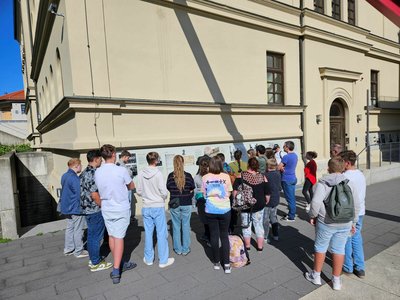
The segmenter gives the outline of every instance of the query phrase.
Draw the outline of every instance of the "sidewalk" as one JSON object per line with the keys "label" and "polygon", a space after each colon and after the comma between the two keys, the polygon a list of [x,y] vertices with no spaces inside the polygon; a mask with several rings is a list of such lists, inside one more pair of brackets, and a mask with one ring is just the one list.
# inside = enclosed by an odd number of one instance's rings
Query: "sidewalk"
{"label": "sidewalk", "polygon": [[[365,218],[363,231],[365,254],[367,261],[366,279],[360,280],[352,276],[343,278],[343,291],[333,291],[327,284],[319,288],[306,281],[303,274],[311,269],[314,237],[314,228],[309,224],[304,210],[305,204],[302,197],[298,197],[298,217],[294,223],[281,222],[280,241],[266,246],[263,252],[257,252],[253,247],[250,253],[252,264],[240,269],[234,269],[230,275],[225,275],[222,270],[218,271],[213,270],[209,257],[210,249],[200,241],[201,226],[195,212],[192,217],[191,252],[188,256],[178,256],[173,253],[170,239],[170,254],[176,259],[175,264],[165,269],[160,269],[157,264],[146,266],[143,262],[143,229],[141,219],[138,226],[133,224],[129,227],[126,239],[126,252],[130,258],[139,264],[134,270],[124,273],[120,285],[113,285],[109,277],[109,271],[91,273],[87,266],[88,260],[63,255],[64,230],[57,231],[57,224],[50,223],[40,227],[40,232],[50,232],[40,235],[24,238],[5,244],[0,244],[0,299],[141,299],[298,299],[302,297],[309,299],[323,298],[332,299],[399,299],[400,266],[399,257],[400,227],[400,180],[397,179],[369,186],[367,190],[367,214]],[[331,277],[331,267],[325,263],[323,270],[323,282],[329,281]],[[281,205],[278,210],[281,215],[287,210],[285,205]],[[106,260],[112,261],[111,254]]]}

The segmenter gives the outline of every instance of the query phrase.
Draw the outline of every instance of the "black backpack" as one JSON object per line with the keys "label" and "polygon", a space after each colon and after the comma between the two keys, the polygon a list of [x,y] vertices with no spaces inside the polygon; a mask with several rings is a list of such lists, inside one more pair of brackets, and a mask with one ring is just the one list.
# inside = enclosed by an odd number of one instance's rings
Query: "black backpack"
{"label": "black backpack", "polygon": [[331,191],[327,198],[324,201],[326,212],[333,221],[335,223],[346,223],[352,221],[354,218],[355,212],[354,205],[354,201],[351,189],[348,184],[349,179],[346,179],[337,184],[338,185],[333,186]]}

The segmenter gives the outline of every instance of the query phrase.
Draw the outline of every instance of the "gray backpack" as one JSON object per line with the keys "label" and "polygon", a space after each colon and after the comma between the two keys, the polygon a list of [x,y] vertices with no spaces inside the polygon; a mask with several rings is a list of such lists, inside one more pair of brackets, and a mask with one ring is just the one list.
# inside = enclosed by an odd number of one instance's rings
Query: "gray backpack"
{"label": "gray backpack", "polygon": [[327,198],[324,201],[326,212],[333,221],[335,223],[346,223],[352,221],[354,218],[355,212],[354,205],[354,201],[351,189],[348,184],[348,180],[346,179],[337,184],[338,185],[333,186],[331,191]]}

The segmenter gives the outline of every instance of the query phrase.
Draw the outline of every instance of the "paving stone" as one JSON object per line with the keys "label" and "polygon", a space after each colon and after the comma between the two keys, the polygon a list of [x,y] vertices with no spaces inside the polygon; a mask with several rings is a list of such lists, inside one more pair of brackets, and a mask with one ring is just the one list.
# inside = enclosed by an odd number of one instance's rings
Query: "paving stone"
{"label": "paving stone", "polygon": [[303,296],[313,291],[320,286],[314,285],[305,279],[304,274],[301,274],[301,275],[286,282],[281,285],[281,286],[286,288],[294,293],[298,294],[299,296]]}
{"label": "paving stone", "polygon": [[56,282],[55,286],[57,293],[63,293],[80,288],[80,287],[89,286],[99,281],[99,277],[94,275],[97,273],[102,273],[106,275],[100,280],[104,280],[109,278],[109,273],[108,269],[103,271],[90,274],[81,274],[84,272],[80,271],[79,271],[77,275],[70,278],[59,281]]}
{"label": "paving stone", "polygon": [[247,266],[237,269],[232,269],[232,273],[227,275],[224,274],[222,269],[220,270],[221,274],[219,280],[224,282],[227,285],[231,287],[235,287],[245,283],[250,282],[266,273],[270,272],[271,269],[260,264],[251,264]]}
{"label": "paving stone", "polygon": [[376,238],[373,242],[377,244],[381,244],[385,246],[389,247],[396,243],[399,239],[399,235],[389,232],[387,232]]}
{"label": "paving stone", "polygon": [[157,289],[152,289],[147,291],[143,293],[138,293],[137,295],[140,300],[155,299],[161,296],[163,298],[176,295],[184,291],[189,291],[193,288],[200,284],[199,282],[190,276],[186,276],[178,280],[162,285],[158,286]]}
{"label": "paving stone", "polygon": [[[167,299],[187,299],[194,300],[213,299],[218,294],[222,292],[227,291],[230,289],[225,283],[216,279],[211,280],[200,284],[195,287],[191,288],[190,290],[186,290],[180,293],[173,296],[167,297]],[[231,298],[234,299],[236,298]]]}
{"label": "paving stone", "polygon": [[252,299],[262,294],[262,293],[253,287],[252,287],[247,284],[243,284],[243,285],[233,288],[230,289],[222,293],[212,297],[212,299],[218,300],[222,300],[243,299]]}
{"label": "paving stone", "polygon": [[77,290],[73,290],[66,293],[58,294],[55,298],[55,299],[60,300],[78,300],[82,299],[78,291]]}
{"label": "paving stone", "polygon": [[[8,266],[7,271],[1,272],[0,273],[0,279],[4,279],[16,276],[30,274],[37,271],[44,270],[48,268],[48,266],[46,262],[42,262],[34,265],[26,266],[22,266],[22,262],[20,261],[21,262],[17,262],[9,264],[10,265],[16,265],[11,268],[12,267]],[[8,264],[4,265],[7,267]]]}
{"label": "paving stone", "polygon": [[266,300],[264,299],[273,300],[283,300],[281,299],[288,300],[297,300],[299,299],[299,295],[281,286],[278,287],[273,289],[272,289],[256,298],[253,299],[256,300]]}
{"label": "paving stone", "polygon": [[[56,276],[48,276],[26,282],[26,289],[28,292],[34,290],[42,288],[51,285],[55,285],[58,283],[66,281],[70,279],[71,278],[75,278],[81,275],[82,274],[82,270],[68,270],[66,271],[61,273]],[[92,282],[91,281],[87,279],[91,277],[86,274],[85,278],[81,278],[82,282],[85,282],[89,284]]]}
{"label": "paving stone", "polygon": [[48,299],[56,299],[56,292],[54,286],[50,286],[45,288],[33,291],[32,292],[17,296],[12,299],[15,300],[24,300],[41,299],[39,300]]}
{"label": "paving stone", "polygon": [[9,249],[6,251],[0,251],[0,257],[6,258],[7,262],[13,262],[22,259],[24,254],[26,254],[28,255],[33,252],[37,250],[41,250],[43,249],[43,245],[41,244],[37,245],[34,245],[30,247],[18,249],[18,251],[15,250],[17,249]]}
{"label": "paving stone", "polygon": [[1,279],[1,274],[6,271],[11,270],[17,268],[19,268],[23,266],[23,262],[21,259],[20,261],[16,261],[11,263],[5,263],[0,265],[0,277]]}
{"label": "paving stone", "polygon": [[128,298],[132,295],[136,296],[147,291],[153,290],[157,290],[161,292],[160,286],[169,282],[165,278],[158,274],[156,275],[123,285],[123,289],[122,287],[110,289],[105,292],[104,295],[106,299],[115,300]]}
{"label": "paving stone", "polygon": [[21,284],[23,285],[20,285],[8,288],[2,288],[0,291],[0,299],[6,299],[11,298],[16,296],[21,295],[26,293],[25,285]]}
{"label": "paving stone", "polygon": [[379,253],[385,249],[387,247],[381,244],[377,244],[372,241],[373,242],[364,243],[364,255],[366,260],[374,256]]}
{"label": "paving stone", "polygon": [[162,276],[168,281],[172,281],[185,276],[192,273],[194,269],[199,270],[201,270],[207,266],[203,263],[198,261],[190,263],[182,263],[182,261],[179,263],[175,262],[172,266],[165,269],[166,270],[159,271]]}
{"label": "paving stone", "polygon": [[391,222],[384,222],[380,224],[372,227],[369,230],[368,228],[368,232],[374,234],[378,236],[380,236],[396,228],[397,226]]}
{"label": "paving stone", "polygon": [[[102,295],[97,295],[87,298],[84,299],[86,300],[106,300],[106,298]],[[131,298],[126,298],[129,299],[138,299],[135,297]]]}
{"label": "paving stone", "polygon": [[291,269],[287,267],[283,266],[283,267],[275,269],[263,275],[248,281],[249,285],[264,293],[275,288],[288,281],[299,276],[299,274]]}
{"label": "paving stone", "polygon": [[43,278],[54,276],[56,276],[63,273],[67,271],[67,266],[66,268],[65,264],[61,264],[52,268],[40,270],[41,271],[37,271],[27,274],[23,275],[25,276],[16,275],[12,277],[8,277],[6,280],[6,286],[11,287],[9,286],[14,286],[31,281],[38,279]]}

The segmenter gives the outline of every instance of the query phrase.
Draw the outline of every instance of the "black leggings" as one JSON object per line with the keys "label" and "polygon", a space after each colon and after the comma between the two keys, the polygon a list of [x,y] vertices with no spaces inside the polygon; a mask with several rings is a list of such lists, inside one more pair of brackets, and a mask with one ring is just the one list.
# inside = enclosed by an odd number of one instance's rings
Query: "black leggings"
{"label": "black leggings", "polygon": [[[212,250],[213,258],[213,263],[229,264],[229,257],[230,247],[229,242],[228,231],[231,215],[230,211],[224,214],[206,214],[207,219],[210,230],[210,241]],[[222,260],[220,260],[219,240],[221,240],[222,250]]]}
{"label": "black leggings", "polygon": [[306,177],[302,191],[302,193],[304,196],[308,204],[310,204],[313,196],[313,185],[309,179],[307,178]]}

